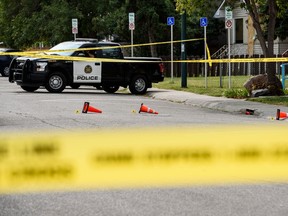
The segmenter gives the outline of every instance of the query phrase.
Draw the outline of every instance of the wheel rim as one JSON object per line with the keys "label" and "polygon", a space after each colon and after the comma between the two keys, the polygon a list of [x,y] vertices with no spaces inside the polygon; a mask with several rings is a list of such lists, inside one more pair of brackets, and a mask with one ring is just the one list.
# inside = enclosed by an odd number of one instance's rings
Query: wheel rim
{"label": "wheel rim", "polygon": [[137,92],[141,92],[145,89],[146,85],[146,84],[144,79],[139,78],[139,79],[136,80],[135,84],[135,88]]}
{"label": "wheel rim", "polygon": [[61,77],[57,76],[52,76],[49,81],[50,85],[51,88],[53,89],[57,89],[61,88],[62,84],[63,86],[63,81]]}
{"label": "wheel rim", "polygon": [[5,67],[4,70],[4,75],[7,76],[9,75],[9,67]]}

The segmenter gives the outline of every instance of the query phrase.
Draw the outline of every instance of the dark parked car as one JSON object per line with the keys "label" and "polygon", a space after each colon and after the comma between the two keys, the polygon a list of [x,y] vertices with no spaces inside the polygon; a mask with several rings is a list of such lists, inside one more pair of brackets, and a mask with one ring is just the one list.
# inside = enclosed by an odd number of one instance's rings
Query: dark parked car
{"label": "dark parked car", "polygon": [[19,52],[20,50],[8,48],[0,48],[0,52],[4,52],[6,53],[7,51],[7,55],[0,55],[0,73],[1,75],[6,77],[9,76],[9,66],[11,62],[15,56],[9,55],[9,52]]}

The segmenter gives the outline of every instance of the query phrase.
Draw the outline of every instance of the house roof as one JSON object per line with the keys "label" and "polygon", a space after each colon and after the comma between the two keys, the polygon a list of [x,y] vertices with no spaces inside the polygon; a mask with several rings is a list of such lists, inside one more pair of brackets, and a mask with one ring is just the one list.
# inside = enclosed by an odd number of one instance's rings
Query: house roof
{"label": "house roof", "polygon": [[[224,5],[225,7],[225,2],[227,1],[223,0],[221,4],[215,13],[213,17],[216,18],[225,18],[225,9]],[[240,6],[240,2],[246,2],[243,0],[239,0],[239,3],[238,3]],[[236,9],[238,8],[239,11],[240,7],[237,7],[237,8],[234,9],[238,10]],[[241,10],[245,10],[243,9],[241,7]]]}
{"label": "house roof", "polygon": [[215,13],[213,17],[216,18],[225,18],[225,8],[222,8],[225,3],[225,0],[223,0],[221,4]]}

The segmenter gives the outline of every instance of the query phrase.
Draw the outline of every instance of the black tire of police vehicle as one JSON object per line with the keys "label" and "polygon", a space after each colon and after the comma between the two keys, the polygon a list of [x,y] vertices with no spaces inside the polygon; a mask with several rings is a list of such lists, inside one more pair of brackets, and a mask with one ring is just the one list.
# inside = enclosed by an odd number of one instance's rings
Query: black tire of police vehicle
{"label": "black tire of police vehicle", "polygon": [[69,86],[73,89],[77,89],[80,88],[80,84],[72,84]]}
{"label": "black tire of police vehicle", "polygon": [[25,86],[21,86],[22,89],[28,92],[33,92],[37,90],[38,89],[40,88],[38,87]]}
{"label": "black tire of police vehicle", "polygon": [[67,81],[65,76],[61,73],[60,72],[57,72],[50,74],[46,84],[45,87],[49,92],[54,93],[60,93],[65,89]]}
{"label": "black tire of police vehicle", "polygon": [[115,86],[103,85],[102,87],[105,92],[110,93],[115,93],[119,88],[119,86]]}
{"label": "black tire of police vehicle", "polygon": [[9,75],[9,67],[5,67],[3,70],[2,76],[4,77],[8,77]]}
{"label": "black tire of police vehicle", "polygon": [[145,76],[141,75],[138,75],[133,77],[130,84],[129,85],[129,89],[132,94],[141,95],[146,93],[147,91],[147,80]]}
{"label": "black tire of police vehicle", "polygon": [[103,90],[102,86],[100,85],[94,85],[94,87],[98,90]]}

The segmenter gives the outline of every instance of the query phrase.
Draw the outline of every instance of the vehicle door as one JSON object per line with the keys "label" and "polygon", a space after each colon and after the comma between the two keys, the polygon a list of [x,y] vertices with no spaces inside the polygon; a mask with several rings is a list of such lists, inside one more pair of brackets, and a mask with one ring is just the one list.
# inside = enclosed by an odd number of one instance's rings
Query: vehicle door
{"label": "vehicle door", "polygon": [[100,50],[96,50],[96,58],[104,58],[106,59],[102,61],[102,80],[104,83],[107,82],[112,83],[110,82],[118,83],[124,81],[125,76],[123,68],[123,62],[120,61],[123,59],[122,53],[120,48],[110,47],[112,48],[104,48]]}
{"label": "vehicle door", "polygon": [[[78,84],[85,83],[89,83],[93,84],[96,83],[101,83],[102,77],[102,62],[95,59],[95,61],[73,61],[73,83],[80,83]],[[81,57],[92,58],[88,55],[83,51],[78,53],[77,56]]]}

